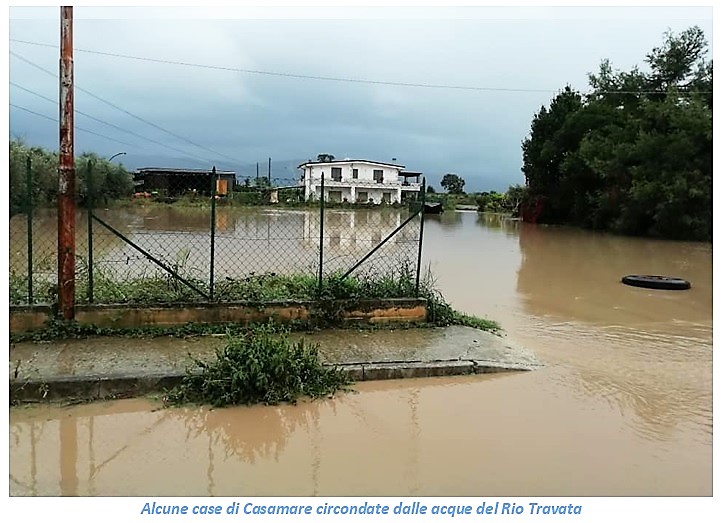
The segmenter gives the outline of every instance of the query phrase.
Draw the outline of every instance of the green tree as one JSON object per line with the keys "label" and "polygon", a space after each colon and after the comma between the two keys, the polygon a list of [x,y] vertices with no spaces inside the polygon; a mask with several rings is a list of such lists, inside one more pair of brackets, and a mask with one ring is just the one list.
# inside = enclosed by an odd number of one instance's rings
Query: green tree
{"label": "green tree", "polygon": [[[9,182],[10,216],[24,211],[28,201],[37,206],[47,205],[56,201],[57,191],[57,178],[58,158],[56,154],[37,147],[28,147],[22,139],[15,139],[10,141],[9,148]],[[27,163],[28,157],[31,161],[32,177],[32,185],[31,194],[27,193]]]}
{"label": "green tree", "polygon": [[665,91],[672,88],[689,89],[708,80],[707,76],[711,71],[706,68],[711,64],[706,64],[704,58],[707,51],[708,45],[703,32],[699,27],[694,26],[676,36],[670,31],[664,34],[665,39],[662,45],[653,49],[646,57],[646,62],[651,66],[652,72],[648,77],[648,85],[660,91]]}
{"label": "green tree", "polygon": [[[24,211],[28,197],[32,199],[33,207],[53,206],[57,200],[58,182],[58,156],[56,152],[51,152],[39,147],[29,147],[20,139],[12,139],[9,144],[10,154],[9,176],[10,180],[10,216]],[[77,202],[81,205],[85,205],[87,200],[87,179],[89,166],[92,162],[93,183],[94,191],[98,202],[130,197],[134,188],[131,174],[121,165],[112,163],[94,153],[85,153],[75,159],[76,172],[75,189]],[[27,159],[31,160],[32,178],[32,193],[27,195]]]}
{"label": "green tree", "polygon": [[571,117],[583,107],[581,95],[567,86],[552,101],[547,110],[543,105],[532,121],[530,137],[522,142],[523,161],[523,170],[530,193],[544,198],[544,218],[548,221],[563,221],[567,218],[568,210],[566,204],[567,188],[561,188],[563,175],[561,167],[568,154],[577,149],[583,135],[576,126],[569,123]]}
{"label": "green tree", "polygon": [[510,213],[514,216],[519,216],[520,207],[527,195],[527,187],[516,184],[509,186],[504,196],[504,210]]}
{"label": "green tree", "polygon": [[115,200],[132,196],[134,186],[131,174],[120,164],[110,162],[105,158],[95,153],[86,152],[76,159],[76,191],[77,201],[83,205],[87,204],[88,182],[88,176],[92,176],[93,197],[96,204],[105,203],[109,200]]}
{"label": "green tree", "polygon": [[317,161],[320,162],[331,162],[335,160],[335,156],[331,154],[323,153],[317,155]]}
{"label": "green tree", "polygon": [[548,109],[542,106],[531,122],[531,133],[522,145],[527,191],[524,202],[541,202],[540,221],[572,224],[626,233],[683,239],[710,240],[712,229],[711,213],[712,159],[712,64],[704,59],[707,47],[702,31],[695,26],[677,36],[666,32],[664,42],[645,57],[651,72],[643,73],[636,67],[627,72],[614,70],[608,61],[602,62],[598,73],[588,76],[593,91],[584,97],[567,88],[554,98]]}
{"label": "green tree", "polygon": [[493,191],[488,192],[482,192],[477,195],[475,199],[476,203],[478,206],[478,212],[492,212],[496,213],[505,212],[506,208],[505,203],[505,198],[504,194]]}
{"label": "green tree", "polygon": [[456,174],[450,173],[446,173],[443,177],[440,183],[443,188],[450,194],[463,194],[463,189],[465,182],[461,177]]}

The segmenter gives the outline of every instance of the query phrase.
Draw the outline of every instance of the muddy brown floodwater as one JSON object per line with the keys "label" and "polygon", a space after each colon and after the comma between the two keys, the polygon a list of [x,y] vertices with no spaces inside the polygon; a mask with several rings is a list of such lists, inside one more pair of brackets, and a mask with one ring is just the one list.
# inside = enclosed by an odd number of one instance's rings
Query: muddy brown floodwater
{"label": "muddy brown floodwater", "polygon": [[[576,496],[615,495],[712,495],[712,270],[710,245],[618,237],[568,229],[521,224],[490,215],[460,212],[427,219],[424,258],[447,298],[460,310],[498,320],[512,338],[534,350],[547,365],[542,370],[515,374],[357,384],[357,393],[296,406],[208,409],[163,409],[150,400],[128,400],[70,407],[22,407],[10,411],[10,492],[14,495],[547,495]],[[692,281],[689,291],[652,291],[621,285],[619,278],[630,273],[669,274]]]}

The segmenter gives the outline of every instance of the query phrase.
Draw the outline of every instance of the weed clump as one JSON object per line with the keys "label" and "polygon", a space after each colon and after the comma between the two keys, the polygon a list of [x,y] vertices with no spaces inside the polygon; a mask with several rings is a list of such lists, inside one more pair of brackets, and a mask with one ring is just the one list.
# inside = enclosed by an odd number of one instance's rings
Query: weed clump
{"label": "weed clump", "polygon": [[301,340],[293,344],[288,337],[288,331],[271,323],[266,324],[240,335],[228,335],[226,347],[216,351],[216,360],[206,362],[195,358],[181,384],[167,396],[166,402],[175,405],[190,403],[199,404],[209,404],[215,407],[256,404],[276,405],[282,402],[294,403],[301,397],[317,398],[331,395],[340,390],[346,390],[352,381],[344,370],[323,365],[318,358],[318,345],[310,345]]}
{"label": "weed clump", "polygon": [[502,331],[501,326],[495,321],[485,318],[481,318],[463,313],[456,310],[448,303],[440,293],[434,292],[425,296],[427,300],[428,322],[434,326],[439,327],[444,327],[454,325],[458,325],[470,327],[481,330],[490,332],[499,335]]}

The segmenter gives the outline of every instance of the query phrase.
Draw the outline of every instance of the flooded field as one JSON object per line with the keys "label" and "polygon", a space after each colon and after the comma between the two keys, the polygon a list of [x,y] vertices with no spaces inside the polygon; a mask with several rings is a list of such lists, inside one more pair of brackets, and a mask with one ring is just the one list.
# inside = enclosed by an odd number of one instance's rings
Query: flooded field
{"label": "flooded field", "polygon": [[[137,249],[141,248],[186,278],[208,281],[211,267],[211,216],[209,207],[135,204],[115,209],[100,209],[94,214],[114,231],[94,219],[92,229],[93,263],[95,280],[110,279],[118,282],[167,274]],[[215,216],[213,262],[216,282],[266,273],[289,274],[318,274],[321,229],[319,209],[263,209],[248,207],[218,207]],[[407,209],[384,208],[364,210],[326,209],[323,236],[323,272],[346,271],[402,224],[410,214]],[[54,209],[37,211],[32,227],[32,245],[34,280],[56,280],[57,217]],[[404,226],[363,265],[362,270],[386,270],[408,264],[415,268],[420,232],[420,218],[415,218]],[[27,224],[25,215],[17,215],[10,220],[10,269],[18,275],[27,275]],[[78,274],[81,279],[87,274],[88,247],[91,243],[86,210],[77,212],[76,245]],[[122,239],[118,234],[133,242],[134,246]]]}
{"label": "flooded field", "polygon": [[[159,409],[159,404],[144,399],[69,407],[22,407],[10,411],[10,492],[14,495],[291,495],[712,495],[712,254],[710,245],[617,237],[569,229],[538,226],[503,220],[496,216],[462,212],[427,218],[423,255],[446,298],[459,310],[498,320],[511,338],[534,350],[547,367],[522,374],[359,384],[358,393],[296,406],[220,409]],[[621,276],[634,273],[675,275],[693,282],[689,291],[652,291],[620,285]]]}

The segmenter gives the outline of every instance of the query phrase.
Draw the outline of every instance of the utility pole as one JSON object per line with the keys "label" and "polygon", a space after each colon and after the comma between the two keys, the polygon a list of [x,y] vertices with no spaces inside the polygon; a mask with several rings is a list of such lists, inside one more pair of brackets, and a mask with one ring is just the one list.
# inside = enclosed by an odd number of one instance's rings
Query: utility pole
{"label": "utility pole", "polygon": [[75,177],[74,154],[74,95],[73,72],[73,7],[61,7],[60,75],[59,140],[58,215],[58,313],[63,320],[74,320],[75,268]]}
{"label": "utility pole", "polygon": [[256,162],[256,186],[258,185],[259,175],[259,162]]}
{"label": "utility pole", "polygon": [[271,159],[269,156],[268,163],[268,184],[269,188],[272,184],[271,183]]}

